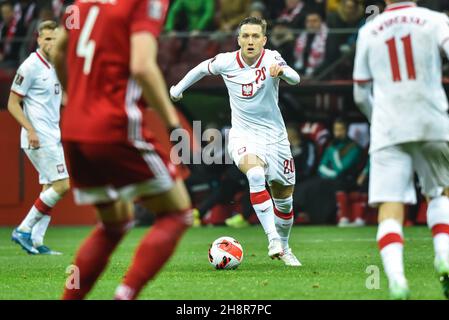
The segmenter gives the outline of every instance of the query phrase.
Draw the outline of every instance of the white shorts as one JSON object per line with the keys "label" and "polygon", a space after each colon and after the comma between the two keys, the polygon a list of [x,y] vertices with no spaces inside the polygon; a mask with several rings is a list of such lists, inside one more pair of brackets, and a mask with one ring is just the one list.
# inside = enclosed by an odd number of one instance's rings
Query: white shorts
{"label": "white shorts", "polygon": [[369,201],[370,205],[377,205],[384,202],[400,202],[410,204],[416,204],[416,196],[414,184],[414,173],[416,172],[418,176],[422,194],[429,197],[436,197],[442,194],[444,188],[449,187],[449,142],[440,141],[431,141],[427,142],[413,142],[396,145],[380,149],[372,152],[370,160]]}
{"label": "white shorts", "polygon": [[69,178],[63,150],[61,142],[56,145],[43,146],[37,149],[23,149],[25,153],[39,174],[39,181],[40,185],[51,184],[56,181]]}
{"label": "white shorts", "polygon": [[238,166],[241,160],[245,155],[254,154],[265,163],[265,176],[269,185],[271,185],[273,181],[286,186],[295,185],[295,170],[293,158],[291,154],[289,139],[286,139],[274,144],[266,144],[254,142],[254,139],[249,139],[245,137],[231,137],[230,135],[228,145],[228,152],[235,164]]}

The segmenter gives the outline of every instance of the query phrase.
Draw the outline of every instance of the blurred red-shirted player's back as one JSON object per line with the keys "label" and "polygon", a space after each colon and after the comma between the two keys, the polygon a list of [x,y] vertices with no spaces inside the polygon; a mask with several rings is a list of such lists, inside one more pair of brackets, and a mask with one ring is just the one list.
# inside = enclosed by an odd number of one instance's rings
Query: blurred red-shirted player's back
{"label": "blurred red-shirted player's back", "polygon": [[63,87],[67,88],[67,104],[63,119],[62,129],[63,140],[74,187],[75,200],[79,204],[91,204],[96,206],[100,222],[78,251],[74,264],[79,268],[80,289],[65,288],[63,299],[83,299],[107,265],[109,257],[132,224],[133,214],[133,200],[139,198],[150,211],[158,214],[153,227],[138,247],[132,264],[122,284],[117,288],[116,299],[135,299],[143,287],[161,268],[173,252],[179,239],[191,222],[190,200],[182,180],[178,178],[174,166],[155,144],[150,134],[143,129],[141,97],[159,112],[168,128],[179,127],[179,120],[167,94],[165,82],[156,63],[157,47],[156,39],[163,25],[168,5],[168,0],[91,0],[75,2],[75,12],[79,12],[79,28],[76,28],[76,16],[67,15],[56,45],[53,60]]}

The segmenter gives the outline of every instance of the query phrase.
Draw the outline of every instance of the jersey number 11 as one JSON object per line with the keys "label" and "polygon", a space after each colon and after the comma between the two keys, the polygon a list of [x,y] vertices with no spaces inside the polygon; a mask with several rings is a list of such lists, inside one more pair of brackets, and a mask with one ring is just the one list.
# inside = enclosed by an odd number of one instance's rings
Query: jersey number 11
{"label": "jersey number 11", "polygon": [[[394,82],[398,82],[402,81],[399,65],[398,53],[396,43],[396,39],[394,37],[386,41],[388,48],[393,79]],[[411,34],[401,38],[403,45],[406,63],[407,67],[408,79],[411,80],[416,80],[416,74],[413,54],[412,47],[411,38]]]}

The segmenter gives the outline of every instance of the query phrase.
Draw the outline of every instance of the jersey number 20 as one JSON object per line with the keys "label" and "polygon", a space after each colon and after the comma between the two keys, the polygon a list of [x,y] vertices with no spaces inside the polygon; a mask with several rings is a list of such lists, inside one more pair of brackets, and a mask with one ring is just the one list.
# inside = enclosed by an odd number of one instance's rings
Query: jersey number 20
{"label": "jersey number 20", "polygon": [[[396,38],[394,37],[386,41],[388,48],[393,79],[394,82],[402,81],[399,65],[398,53],[396,43]],[[413,54],[412,47],[411,38],[411,34],[401,38],[403,45],[407,69],[408,77],[409,80],[416,80],[416,74]]]}
{"label": "jersey number 20", "polygon": [[77,56],[85,59],[83,69],[83,73],[86,75],[90,74],[93,59],[96,45],[95,41],[89,39],[93,28],[99,13],[99,7],[93,6],[89,11],[84,25],[78,40],[76,52]]}

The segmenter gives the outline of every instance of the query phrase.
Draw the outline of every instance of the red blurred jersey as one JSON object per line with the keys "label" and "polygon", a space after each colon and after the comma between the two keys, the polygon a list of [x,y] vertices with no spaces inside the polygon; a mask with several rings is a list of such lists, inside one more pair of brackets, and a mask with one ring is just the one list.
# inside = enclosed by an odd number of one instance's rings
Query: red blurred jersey
{"label": "red blurred jersey", "polygon": [[76,14],[66,16],[65,27],[68,31],[69,38],[67,52],[67,88],[68,100],[62,120],[62,136],[64,141],[97,142],[121,142],[128,141],[134,143],[148,138],[148,133],[144,131],[142,112],[142,106],[138,102],[141,97],[141,89],[131,77],[130,70],[130,38],[133,33],[142,32],[150,32],[157,38],[162,28],[168,6],[168,0],[79,0],[74,4],[79,7],[80,21],[79,28],[73,28],[76,24]]}

